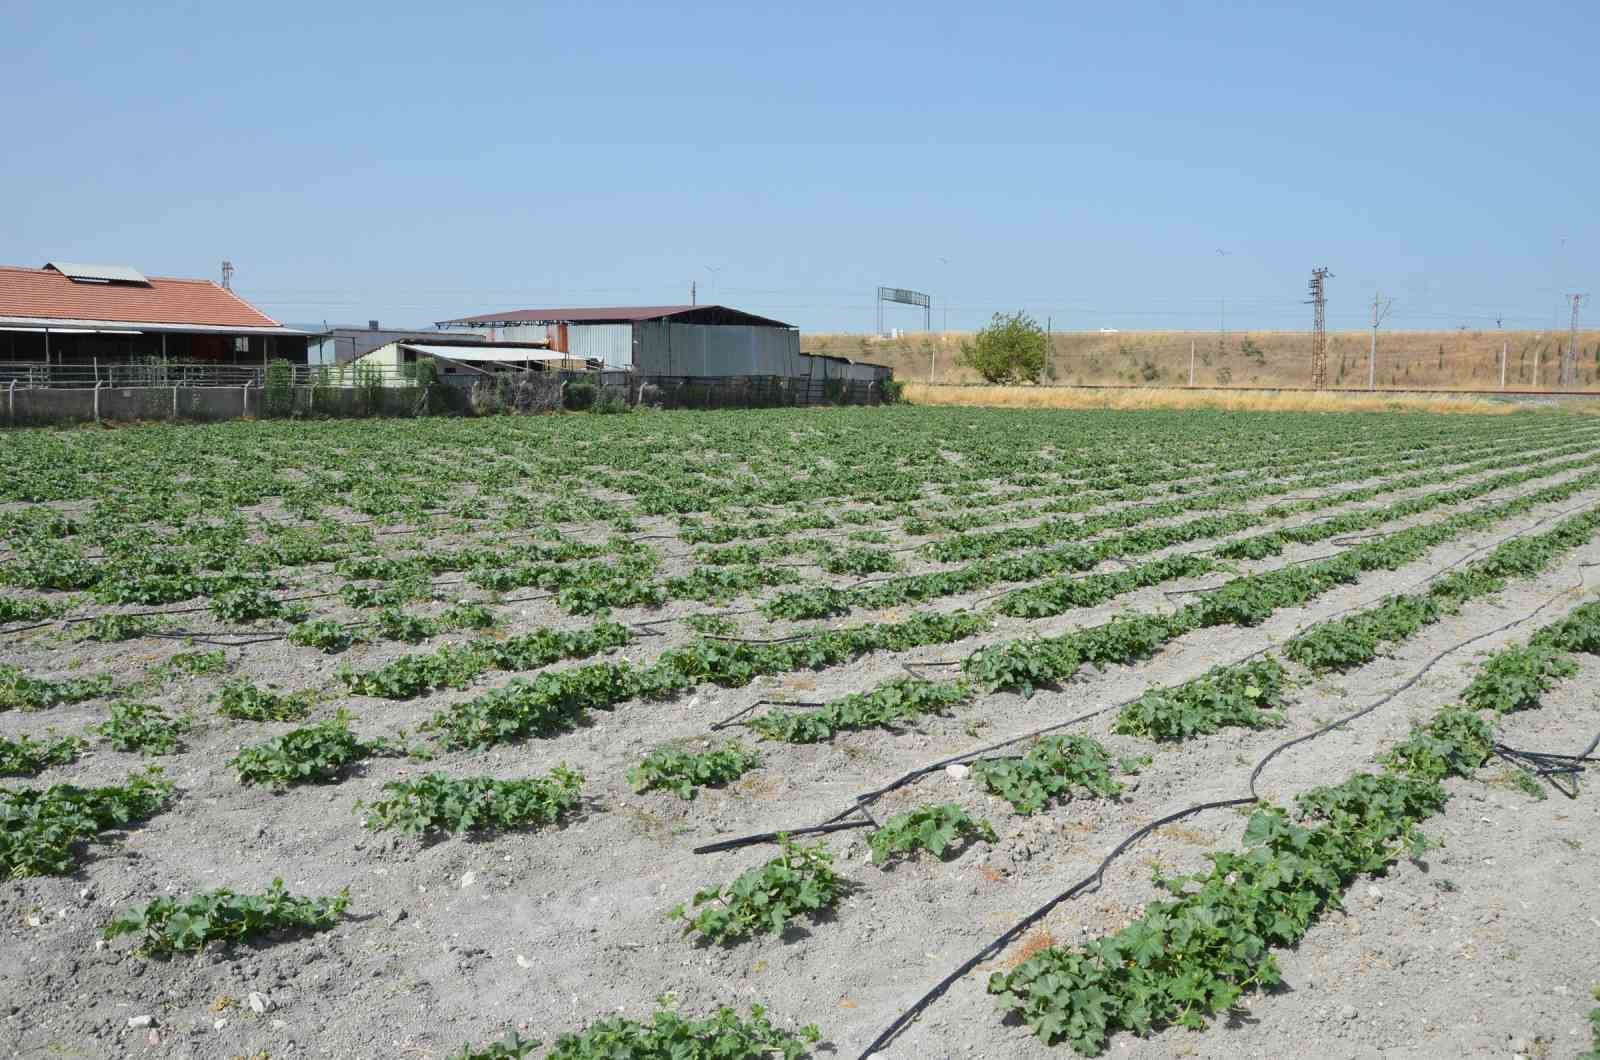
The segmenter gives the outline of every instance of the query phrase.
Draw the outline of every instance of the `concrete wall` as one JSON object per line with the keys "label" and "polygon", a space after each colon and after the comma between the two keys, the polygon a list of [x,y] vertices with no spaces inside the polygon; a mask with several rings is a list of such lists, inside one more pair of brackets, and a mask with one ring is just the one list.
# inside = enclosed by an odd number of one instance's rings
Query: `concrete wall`
{"label": "concrete wall", "polygon": [[23,388],[0,390],[0,422],[12,424],[112,421],[169,420],[223,420],[258,414],[261,399],[259,388],[231,387],[154,387],[120,388],[103,387],[96,389]]}

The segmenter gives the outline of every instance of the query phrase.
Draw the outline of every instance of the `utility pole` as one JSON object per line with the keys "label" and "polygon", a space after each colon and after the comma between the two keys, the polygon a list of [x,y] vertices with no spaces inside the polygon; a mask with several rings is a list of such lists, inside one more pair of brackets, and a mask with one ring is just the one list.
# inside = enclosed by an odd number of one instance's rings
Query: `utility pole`
{"label": "utility pole", "polygon": [[1502,392],[1506,387],[1506,372],[1508,348],[1508,342],[1503,339],[1501,356],[1500,361],[1500,376],[1499,385]]}
{"label": "utility pole", "polygon": [[1055,353],[1053,341],[1053,318],[1047,314],[1047,376],[1053,384],[1056,378],[1055,365]]}
{"label": "utility pole", "polygon": [[1375,370],[1377,350],[1377,331],[1383,319],[1387,316],[1392,305],[1392,299],[1384,299],[1380,292],[1376,292],[1372,306],[1372,329],[1371,348],[1369,358],[1369,390],[1375,390]]}
{"label": "utility pole", "polygon": [[1313,389],[1324,389],[1326,385],[1326,362],[1325,281],[1333,275],[1327,267],[1318,267],[1313,269],[1309,285],[1310,298],[1307,303],[1314,306],[1314,321],[1312,339],[1311,385]]}
{"label": "utility pole", "polygon": [[697,305],[697,282],[691,279],[691,305]]}
{"label": "utility pole", "polygon": [[221,271],[222,279],[221,286],[226,290],[231,290],[231,281],[235,268],[231,261],[224,260],[221,264]]}
{"label": "utility pole", "polygon": [[1191,338],[1191,352],[1189,368],[1189,381],[1188,385],[1192,388],[1195,384],[1196,367],[1195,369],[1196,346],[1195,339]]}
{"label": "utility pole", "polygon": [[1581,302],[1588,295],[1576,293],[1567,295],[1571,305],[1571,317],[1568,348],[1562,364],[1560,383],[1565,387],[1575,387],[1577,380],[1577,347],[1579,314]]}

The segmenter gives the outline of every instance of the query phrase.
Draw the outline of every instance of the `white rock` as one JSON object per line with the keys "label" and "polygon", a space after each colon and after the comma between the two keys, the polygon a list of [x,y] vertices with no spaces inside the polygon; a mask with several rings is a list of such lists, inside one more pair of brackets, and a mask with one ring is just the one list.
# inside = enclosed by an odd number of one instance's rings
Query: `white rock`
{"label": "white rock", "polygon": [[525,969],[531,968],[533,965],[523,954],[517,954],[515,959],[518,966]]}
{"label": "white rock", "polygon": [[1366,890],[1367,897],[1375,901],[1381,901],[1384,896],[1380,888],[1376,885],[1369,885]]}
{"label": "white rock", "polygon": [[225,1018],[219,1018],[213,1021],[213,1030],[221,1031],[227,1026],[228,1020]]}
{"label": "white rock", "polygon": [[460,887],[464,889],[473,885],[476,879],[476,874],[472,871],[468,871],[461,876]]}
{"label": "white rock", "polygon": [[1353,1006],[1347,1004],[1342,1007],[1339,1014],[1341,1018],[1347,1021],[1353,1020],[1357,1017],[1358,1013],[1357,1009]]}
{"label": "white rock", "polygon": [[27,919],[28,925],[36,928],[41,927],[43,922],[41,917],[37,915],[30,915]]}
{"label": "white rock", "polygon": [[147,1014],[128,1017],[127,1026],[131,1029],[146,1029],[157,1025],[156,1019],[153,1015]]}
{"label": "white rock", "polygon": [[970,767],[963,764],[953,764],[946,767],[945,771],[950,778],[956,780],[961,780],[967,777],[970,772]]}
{"label": "white rock", "polygon": [[273,1009],[275,1005],[268,996],[258,992],[249,992],[247,999],[248,1005],[255,1014],[263,1014]]}

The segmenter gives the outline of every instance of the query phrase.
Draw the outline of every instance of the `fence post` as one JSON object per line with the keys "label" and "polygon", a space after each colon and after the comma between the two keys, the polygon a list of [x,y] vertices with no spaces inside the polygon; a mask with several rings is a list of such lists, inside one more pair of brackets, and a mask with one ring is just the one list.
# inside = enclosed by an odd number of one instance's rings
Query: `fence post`
{"label": "fence post", "polygon": [[248,401],[249,393],[249,384],[245,383],[242,388],[243,397],[242,402],[242,407],[241,418],[249,416],[249,405]]}
{"label": "fence post", "polygon": [[12,378],[8,390],[8,420],[15,421],[15,410],[14,406],[15,400],[16,380]]}
{"label": "fence post", "polygon": [[94,420],[98,425],[101,419],[100,414],[100,401],[101,385],[97,377],[93,394],[93,410]]}
{"label": "fence post", "polygon": [[173,389],[172,412],[172,418],[175,422],[178,418],[179,408],[178,386],[174,384]]}

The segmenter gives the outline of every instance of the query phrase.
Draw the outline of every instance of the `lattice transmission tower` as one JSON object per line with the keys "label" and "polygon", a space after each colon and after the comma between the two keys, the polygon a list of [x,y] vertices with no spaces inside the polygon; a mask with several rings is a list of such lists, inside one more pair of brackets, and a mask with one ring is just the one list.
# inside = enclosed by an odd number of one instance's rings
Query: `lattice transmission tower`
{"label": "lattice transmission tower", "polygon": [[1310,297],[1307,302],[1314,306],[1314,322],[1312,340],[1311,384],[1314,389],[1324,389],[1327,383],[1327,364],[1325,310],[1325,281],[1333,275],[1327,267],[1318,267],[1313,270],[1309,284]]}
{"label": "lattice transmission tower", "polygon": [[1562,360],[1560,376],[1560,385],[1564,387],[1576,387],[1577,379],[1578,336],[1580,307],[1587,294],[1573,293],[1567,296],[1570,303],[1571,317],[1568,347]]}

